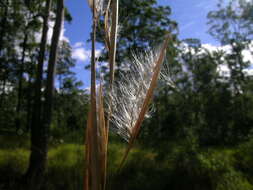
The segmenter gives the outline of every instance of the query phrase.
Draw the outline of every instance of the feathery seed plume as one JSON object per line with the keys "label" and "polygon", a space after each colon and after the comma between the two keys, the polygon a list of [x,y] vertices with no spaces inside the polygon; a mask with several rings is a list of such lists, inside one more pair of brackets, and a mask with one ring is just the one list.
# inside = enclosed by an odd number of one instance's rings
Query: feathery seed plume
{"label": "feathery seed plume", "polygon": [[160,80],[166,84],[167,85],[173,88],[176,88],[176,86],[174,82],[171,77],[171,74],[170,69],[168,65],[169,64],[163,64],[163,66],[160,73]]}
{"label": "feathery seed plume", "polygon": [[127,141],[129,140],[133,131],[132,131],[141,111],[143,102],[144,102],[147,92],[149,88],[154,71],[157,58],[157,54],[153,51],[148,51],[143,54],[139,55],[133,53],[133,62],[130,66],[128,71],[121,72],[119,77],[119,81],[114,83],[113,89],[110,95],[112,102],[112,107],[113,111],[111,119],[112,125],[112,130],[118,134]]}

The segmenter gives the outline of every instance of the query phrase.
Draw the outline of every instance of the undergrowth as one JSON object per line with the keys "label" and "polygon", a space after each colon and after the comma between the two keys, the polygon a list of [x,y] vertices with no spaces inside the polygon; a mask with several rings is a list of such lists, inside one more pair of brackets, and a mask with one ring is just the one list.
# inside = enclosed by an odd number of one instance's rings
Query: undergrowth
{"label": "undergrowth", "polygon": [[[119,172],[118,168],[126,146],[114,139],[109,146],[108,159],[108,184],[107,182],[108,189],[136,190],[143,189],[147,190],[151,189],[192,190],[253,190],[252,175],[253,177],[253,141],[250,141],[236,148],[216,148],[200,150],[182,146],[171,147],[172,151],[163,153],[162,159],[160,153],[150,149],[143,149],[140,145],[136,146],[130,154],[128,160],[123,168]],[[46,175],[46,182],[44,185],[44,190],[78,190],[83,188],[84,159],[83,158],[83,145],[79,144],[70,143],[68,144],[59,144],[50,149],[48,157],[48,169]],[[0,150],[0,189],[8,190],[14,188],[18,178],[24,173],[27,167],[28,163],[29,152],[26,143],[23,142],[24,148],[20,147],[16,148],[13,147],[8,149],[4,146]]]}

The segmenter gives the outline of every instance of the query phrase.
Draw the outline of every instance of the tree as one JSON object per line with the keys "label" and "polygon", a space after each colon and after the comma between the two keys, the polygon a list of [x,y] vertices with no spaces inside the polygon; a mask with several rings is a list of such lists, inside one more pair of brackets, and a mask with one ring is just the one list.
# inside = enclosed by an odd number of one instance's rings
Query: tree
{"label": "tree", "polygon": [[[119,36],[117,44],[117,54],[116,60],[118,69],[123,69],[126,65],[122,64],[125,62],[130,60],[129,59],[132,55],[133,52],[142,52],[149,49],[151,47],[155,47],[160,44],[163,39],[164,35],[168,32],[174,33],[177,28],[176,22],[170,19],[171,10],[169,6],[157,6],[156,0],[144,1],[146,0],[128,0],[124,1],[120,1],[119,4],[120,9],[119,10]],[[97,41],[104,44],[104,39],[103,20],[100,20],[98,33],[97,34]],[[107,53],[105,49],[102,52],[101,61],[107,60]],[[102,68],[105,72],[106,72],[106,68]]]}
{"label": "tree", "polygon": [[[17,36],[19,28],[16,24],[20,20],[20,16],[21,16],[19,12],[20,6],[15,6],[15,3],[11,2],[8,0],[2,2],[3,4],[0,9],[1,18],[0,41],[1,42],[0,49],[0,77],[2,89],[0,106],[2,106],[2,103],[4,99],[5,95],[6,88],[11,84],[9,83],[15,83],[17,78],[15,74],[19,60],[18,59],[18,54],[14,47],[18,46],[17,41],[12,38],[12,36]],[[16,11],[11,11],[11,10],[15,10]]]}
{"label": "tree", "polygon": [[[40,130],[42,129],[41,122],[42,122],[41,115],[42,107],[41,109],[42,104],[41,99],[41,94],[43,75],[43,68],[45,56],[48,31],[48,28],[49,16],[51,9],[51,5],[52,1],[51,0],[47,0],[46,3],[45,9],[43,15],[43,29],[42,34],[38,59],[38,63],[36,73],[34,102],[32,119],[31,126],[31,153],[29,162],[29,166],[26,173],[24,177],[25,179],[25,183],[31,182],[29,183],[32,183],[27,185],[31,187],[32,187],[34,182],[29,179],[36,179],[38,180],[34,183],[41,183],[41,179],[43,174],[40,174],[40,171],[36,171],[36,166],[35,162],[38,160],[39,163],[44,161],[40,161],[40,157],[41,157],[39,153],[36,154],[36,151],[39,152],[41,151],[34,147],[37,147],[39,143],[40,144],[39,138],[41,134]],[[43,166],[39,169],[43,172],[45,166]],[[41,163],[41,165],[45,164]],[[40,184],[37,185],[40,186]]]}
{"label": "tree", "polygon": [[[153,117],[146,123],[147,127],[143,134],[143,139],[154,139],[151,141],[144,141],[156,147],[158,143],[162,145],[161,154],[166,150],[170,151],[170,143],[175,143],[179,138],[181,142],[186,140],[195,143],[199,146],[215,146],[234,145],[247,139],[252,129],[249,125],[252,119],[251,113],[252,107],[251,95],[245,91],[235,95],[234,90],[231,86],[231,82],[227,76],[223,76],[219,69],[223,66],[229,53],[221,50],[211,51],[204,48],[198,40],[188,39],[175,46],[174,49],[170,49],[168,57],[168,71],[170,76],[171,82],[167,84],[160,83],[160,90],[155,97]],[[250,82],[248,78],[246,84]]]}
{"label": "tree", "polygon": [[250,63],[243,60],[243,56],[242,52],[245,50],[249,50],[249,46],[252,41],[253,35],[253,21],[252,17],[253,3],[250,1],[242,0],[238,0],[234,1],[230,0],[227,4],[222,1],[218,2],[218,10],[208,12],[208,16],[209,33],[215,38],[220,41],[222,45],[229,45],[231,48],[231,53],[227,53],[226,60],[227,64],[230,70],[231,75],[230,79],[234,89],[237,94],[242,90],[245,82],[245,76],[244,69],[248,68]]}
{"label": "tree", "polygon": [[[23,83],[24,81],[23,76],[26,71],[27,65],[32,63],[26,60],[29,59],[27,55],[29,54],[28,51],[31,51],[31,48],[34,48],[34,43],[36,43],[35,34],[37,31],[38,33],[41,27],[39,19],[38,21],[39,16],[36,11],[35,13],[34,11],[35,7],[30,4],[28,5],[30,6],[22,6],[22,3],[20,13],[23,17],[24,18],[18,20],[19,23],[23,23],[25,24],[21,25],[20,30],[24,33],[20,35],[21,40],[20,47],[22,50],[22,52],[20,56],[20,62],[17,70],[18,74],[18,95],[17,93],[18,100],[17,98],[16,115],[17,115],[15,121],[16,128],[17,132],[20,129],[21,125],[20,121],[21,119],[21,108],[23,101]],[[30,53],[29,57],[33,56]]]}
{"label": "tree", "polygon": [[63,86],[63,82],[64,78],[74,76],[75,73],[73,71],[69,70],[75,66],[75,60],[73,59],[71,55],[72,51],[71,47],[69,43],[65,41],[61,41],[60,43],[57,63],[57,67],[56,72],[57,70],[57,76],[59,84],[60,91]]}
{"label": "tree", "polygon": [[[234,141],[247,138],[247,136],[250,130],[249,122],[252,120],[248,116],[249,109],[246,105],[250,102],[247,96],[247,84],[250,80],[250,76],[245,73],[245,70],[249,68],[250,62],[244,60],[243,51],[250,51],[249,46],[252,42],[253,34],[253,22],[252,18],[253,2],[244,0],[237,0],[235,1],[229,1],[227,4],[222,1],[218,4],[218,10],[212,11],[208,14],[209,26],[210,26],[209,33],[214,37],[220,41],[222,45],[227,45],[232,50],[229,52],[227,52],[224,58],[224,62],[228,67],[230,71],[229,82],[234,97],[233,102],[231,109],[232,109],[231,113],[233,116],[239,118],[234,123],[234,125],[229,127],[233,128],[233,135]],[[240,126],[239,121],[241,124]]]}
{"label": "tree", "polygon": [[[24,117],[26,110],[24,92],[24,87],[25,87],[29,77],[31,77],[30,65],[34,65],[33,60],[32,59],[37,52],[36,51],[37,46],[36,43],[36,35],[39,31],[41,27],[41,23],[39,19],[39,14],[36,12],[40,9],[40,4],[33,3],[31,9],[25,6],[22,2],[18,1],[13,1],[5,0],[7,1],[2,1],[4,5],[0,10],[2,24],[0,29],[1,33],[0,42],[1,40],[0,51],[0,81],[2,89],[3,90],[1,94],[0,105],[4,109],[10,109],[2,104],[6,96],[6,89],[12,89],[12,91],[16,93],[17,98],[14,100],[16,104],[15,108],[15,112],[12,113],[13,118],[9,122],[13,129],[15,126],[18,130],[25,121],[22,117]],[[28,78],[24,77],[28,75]]]}
{"label": "tree", "polygon": [[253,23],[252,16],[253,4],[251,1],[243,0],[229,0],[227,4],[222,0],[220,0],[217,6],[218,10],[210,11],[207,16],[208,20],[208,25],[210,26],[209,31],[210,34],[221,42],[221,44],[231,44],[235,42],[247,42],[253,38]]}
{"label": "tree", "polygon": [[[72,131],[69,129],[77,130],[86,124],[84,123],[85,119],[80,116],[84,114],[79,112],[84,111],[85,102],[86,98],[81,95],[84,92],[79,88],[84,84],[76,79],[75,74],[71,69],[75,66],[75,61],[71,55],[72,51],[71,47],[68,42],[64,41],[60,42],[59,49],[56,72],[57,82],[57,86],[55,102],[54,111],[57,121],[57,127],[62,129]],[[85,98],[81,101],[81,97]],[[69,121],[73,120],[73,122]],[[76,116],[79,115],[80,117]]]}
{"label": "tree", "polygon": [[[57,0],[57,7],[56,18],[51,45],[48,65],[47,74],[47,79],[45,93],[45,99],[44,108],[42,114],[42,120],[41,118],[42,123],[38,126],[33,126],[33,131],[31,136],[32,140],[30,160],[29,167],[27,172],[26,177],[31,183],[27,185],[31,189],[40,189],[42,184],[46,166],[47,162],[48,143],[49,135],[49,131],[52,119],[52,109],[54,89],[54,82],[56,65],[57,59],[59,39],[60,37],[61,27],[63,22],[64,12],[64,0]],[[47,14],[50,10],[50,0],[47,5]],[[45,38],[44,38],[41,45],[44,46],[45,44]],[[45,26],[46,28],[49,20],[44,20],[46,21]],[[39,80],[40,75],[39,73],[38,78]]]}

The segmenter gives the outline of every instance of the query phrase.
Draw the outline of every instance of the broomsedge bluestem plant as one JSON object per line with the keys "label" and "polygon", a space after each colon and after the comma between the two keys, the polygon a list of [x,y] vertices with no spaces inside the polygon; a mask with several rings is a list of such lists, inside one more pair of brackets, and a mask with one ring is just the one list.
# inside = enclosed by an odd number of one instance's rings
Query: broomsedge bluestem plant
{"label": "broomsedge bluestem plant", "polygon": [[[109,0],[106,6],[104,4],[104,0],[87,0],[92,10],[93,15],[91,65],[91,84],[90,107],[88,118],[86,131],[85,154],[86,165],[85,169],[84,188],[86,190],[104,190],[106,185],[106,172],[107,152],[108,138],[109,120],[113,124],[112,129],[128,142],[129,144],[121,163],[119,168],[121,168],[138,135],[142,123],[149,109],[149,105],[151,101],[162,66],[169,40],[169,35],[165,40],[160,50],[156,53],[149,51],[141,55],[133,55],[133,62],[128,73],[120,75],[120,80],[114,83],[114,72],[115,64],[118,23],[118,0]],[[105,13],[105,42],[109,57],[109,71],[110,69],[109,90],[106,91],[109,95],[106,104],[108,105],[107,114],[107,123],[105,119],[104,106],[104,93],[101,83],[99,89],[96,89],[96,68],[95,47],[97,23],[102,13]]]}
{"label": "broomsedge bluestem plant", "polygon": [[[103,98],[102,85],[97,92],[96,87],[96,65],[95,50],[96,32],[98,21],[100,16],[104,11],[104,0],[87,0],[92,10],[93,20],[92,35],[91,70],[91,86],[90,105],[90,109],[88,117],[86,132],[85,153],[85,161],[86,165],[85,170],[84,185],[84,189],[89,190],[100,190],[105,189],[106,181],[106,170],[107,154],[108,132],[108,126],[105,122],[103,102]],[[110,0],[109,1],[105,12],[106,16],[106,22],[113,24],[109,27],[106,23],[107,28],[106,33],[109,38],[105,40],[108,48],[109,55],[110,71],[110,83],[112,84],[114,77],[114,70],[116,51],[116,41],[118,18],[118,0],[114,0],[112,4]],[[109,14],[109,8],[112,7],[112,13]]]}
{"label": "broomsedge bluestem plant", "polygon": [[153,51],[148,51],[143,54],[139,55],[133,54],[133,61],[131,64],[129,71],[125,74],[121,74],[121,79],[115,83],[115,88],[112,92],[111,97],[112,101],[113,111],[111,120],[113,124],[113,129],[129,143],[119,167],[119,169],[122,167],[138,135],[143,121],[148,112],[150,104],[152,100],[153,94],[157,84],[163,64],[164,59],[166,54],[166,51],[170,38],[169,34],[165,40],[162,46],[157,53]]}
{"label": "broomsedge bluestem plant", "polygon": [[[114,87],[110,97],[112,101],[111,109],[115,110],[112,112],[111,122],[112,126],[111,127],[112,130],[119,135],[128,142],[131,137],[133,130],[135,124],[137,120],[150,85],[154,70],[155,66],[155,61],[157,58],[157,54],[153,51],[146,51],[145,53],[140,55],[136,54],[133,54],[132,63],[128,63],[129,69],[123,71],[119,73],[119,81],[114,82]],[[148,113],[147,111],[146,117]]]}
{"label": "broomsedge bluestem plant", "polygon": [[89,189],[94,190],[101,190],[103,186],[103,172],[101,168],[102,166],[102,150],[101,146],[102,144],[101,140],[98,135],[100,131],[99,128],[99,124],[102,122],[97,121],[98,115],[97,104],[96,95],[97,97],[96,88],[96,61],[95,52],[96,30],[99,17],[101,13],[103,2],[102,0],[87,0],[92,10],[93,21],[92,30],[92,39],[91,62],[91,82],[90,105],[90,110],[88,116],[87,126],[86,133],[86,139],[85,146],[86,144],[85,153],[85,161],[86,165],[85,170],[84,185],[84,189],[89,190]]}

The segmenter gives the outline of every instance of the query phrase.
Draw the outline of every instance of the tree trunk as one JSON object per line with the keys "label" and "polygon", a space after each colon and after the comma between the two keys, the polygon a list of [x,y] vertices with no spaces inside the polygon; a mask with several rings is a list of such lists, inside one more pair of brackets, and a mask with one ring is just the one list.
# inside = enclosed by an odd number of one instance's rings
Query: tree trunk
{"label": "tree trunk", "polygon": [[47,39],[49,26],[48,25],[51,8],[52,0],[47,0],[46,3],[46,9],[43,18],[43,28],[39,54],[38,58],[38,62],[36,74],[35,84],[34,88],[35,88],[34,102],[33,107],[33,113],[31,127],[31,137],[32,146],[34,141],[37,137],[36,136],[36,130],[40,128],[41,120],[41,110],[42,104],[41,99],[42,93],[41,93],[43,77],[43,72],[44,60],[45,56]]}
{"label": "tree trunk", "polygon": [[54,83],[55,73],[57,58],[57,53],[59,41],[64,14],[64,0],[57,0],[57,7],[56,20],[53,33],[49,58],[47,74],[47,80],[45,92],[45,99],[43,115],[42,122],[41,126],[34,131],[36,135],[36,141],[33,137],[34,144],[32,144],[30,160],[30,174],[33,178],[30,178],[31,182],[29,188],[35,190],[39,190],[43,181],[43,178],[45,171],[47,163],[48,141],[49,137],[49,131],[51,123],[52,117],[53,94],[54,90]]}
{"label": "tree trunk", "polygon": [[24,37],[22,48],[23,48],[21,61],[20,66],[19,72],[19,76],[18,93],[18,100],[16,108],[16,120],[15,118],[16,131],[18,131],[20,129],[21,125],[20,121],[21,117],[20,113],[21,111],[22,96],[23,84],[23,75],[24,71],[25,57],[26,50],[28,38],[28,35],[26,29],[24,31],[25,36]]}
{"label": "tree trunk", "polygon": [[[33,190],[39,189],[43,180],[43,174],[45,170],[45,164],[46,160],[45,153],[43,151],[43,145],[41,148],[41,144],[44,144],[43,139],[44,135],[41,123],[42,119],[41,117],[42,107],[42,103],[41,99],[42,95],[41,91],[42,87],[43,73],[43,69],[46,49],[47,39],[49,26],[48,25],[51,8],[52,0],[47,0],[46,3],[45,11],[43,15],[43,27],[42,36],[40,44],[40,49],[38,57],[38,62],[36,74],[35,85],[34,87],[35,89],[32,120],[31,123],[31,153],[29,162],[29,166],[24,177],[24,181],[27,189],[35,189]],[[36,188],[35,186],[36,183]]]}
{"label": "tree trunk", "polygon": [[[26,132],[29,132],[31,124],[31,116],[32,108],[31,110],[32,106],[32,95],[29,93],[28,92],[27,99],[27,108],[26,123]],[[32,77],[31,74],[32,76],[31,72],[29,75],[28,84],[28,88],[29,90],[32,89],[32,84],[31,79],[32,81]]]}
{"label": "tree trunk", "polygon": [[47,75],[47,80],[45,94],[45,100],[43,116],[43,121],[44,125],[48,132],[51,123],[52,117],[52,113],[54,89],[55,72],[56,68],[57,59],[58,53],[58,49],[60,37],[61,30],[64,18],[64,0],[57,0],[57,13],[56,22],[54,28],[53,37],[52,37],[50,54],[48,66]]}

